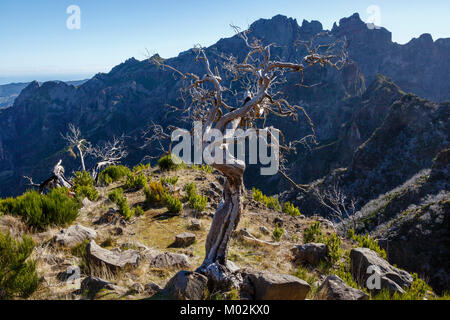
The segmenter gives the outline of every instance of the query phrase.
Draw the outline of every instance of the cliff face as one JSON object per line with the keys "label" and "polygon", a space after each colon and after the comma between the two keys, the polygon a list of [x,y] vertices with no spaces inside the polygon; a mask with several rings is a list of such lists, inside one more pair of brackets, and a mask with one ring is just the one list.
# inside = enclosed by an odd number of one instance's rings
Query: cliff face
{"label": "cliff face", "polygon": [[[77,169],[78,161],[65,152],[65,146],[59,134],[66,131],[68,122],[80,127],[86,138],[95,143],[126,133],[128,138],[127,143],[131,152],[126,162],[130,164],[138,163],[145,154],[139,148],[142,129],[152,121],[163,124],[177,123],[177,114],[167,114],[166,104],[180,104],[177,100],[181,83],[175,79],[171,73],[157,68],[148,61],[130,59],[105,74],[99,74],[85,83],[77,87],[58,82],[50,82],[41,85],[35,82],[24,89],[11,108],[0,110],[0,196],[16,194],[24,190],[22,175],[34,176],[36,180],[46,177],[54,162],[62,158],[68,171]],[[291,102],[304,106],[315,124],[318,137],[323,146],[333,145],[337,154],[330,162],[326,158],[328,152],[316,161],[324,164],[311,168],[295,165],[293,169],[299,182],[306,183],[325,175],[334,168],[347,165],[355,148],[369,137],[383,120],[390,102],[398,96],[380,91],[380,101],[371,93],[377,84],[377,74],[382,73],[387,75],[405,91],[411,91],[423,97],[438,101],[450,98],[448,71],[450,39],[443,39],[433,42],[427,34],[403,46],[392,42],[390,33],[384,29],[369,30],[356,14],[340,21],[330,32],[330,41],[344,38],[348,39],[351,62],[342,70],[312,68],[305,73],[305,84],[320,84],[312,88],[298,88],[293,81],[281,88]],[[280,15],[270,19],[260,19],[250,26],[251,36],[259,39],[266,43],[277,43],[273,55],[283,60],[300,61],[305,53],[305,48],[293,44],[298,40],[307,40],[324,29],[318,21],[304,21],[300,27],[296,21]],[[222,39],[206,50],[213,66],[217,65],[219,53],[232,54],[241,59],[248,53],[242,40],[236,37]],[[165,61],[169,64],[188,72],[203,73],[202,65],[194,62],[194,52],[189,50]],[[298,138],[310,132],[305,122],[294,124],[278,119],[271,119],[272,124],[283,128],[288,138]],[[256,176],[250,169],[246,179],[249,185],[272,186],[265,191],[276,192],[284,185],[269,184]],[[300,151],[299,158],[292,158],[296,164],[305,154]]]}

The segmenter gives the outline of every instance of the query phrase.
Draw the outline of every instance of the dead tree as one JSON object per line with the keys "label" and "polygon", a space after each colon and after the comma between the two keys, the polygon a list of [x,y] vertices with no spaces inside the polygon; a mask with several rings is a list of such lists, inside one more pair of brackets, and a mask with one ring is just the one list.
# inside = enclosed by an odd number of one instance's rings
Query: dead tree
{"label": "dead tree", "polygon": [[347,196],[338,185],[339,184],[334,184],[333,187],[326,190],[320,190],[316,187],[312,188],[313,193],[318,202],[325,208],[329,210],[330,216],[334,222],[338,222],[343,229],[343,233],[347,233],[347,221],[350,221],[354,230],[356,229],[356,220],[355,216],[356,210],[356,200],[353,198],[349,199]]}
{"label": "dead tree", "polygon": [[128,153],[125,144],[124,135],[119,138],[115,137],[110,141],[106,142],[103,146],[91,147],[87,152],[98,160],[92,171],[92,177],[97,181],[100,171],[107,166],[116,165],[122,160],[127,157]]}
{"label": "dead tree", "polygon": [[43,182],[39,184],[35,184],[31,178],[26,176],[23,177],[29,181],[28,185],[34,187],[38,188],[40,194],[45,193],[45,190],[50,190],[55,188],[64,187],[70,189],[72,188],[72,183],[65,177],[64,173],[65,171],[62,165],[62,160],[60,160],[53,169],[53,175],[49,178]]}
{"label": "dead tree", "polygon": [[75,127],[73,124],[69,124],[69,131],[64,135],[60,134],[63,138],[65,140],[69,143],[69,147],[72,148],[76,148],[79,154],[82,168],[83,171],[86,171],[85,161],[85,157],[87,153],[87,152],[90,148],[90,143],[86,140],[81,137],[81,131],[80,129]]}
{"label": "dead tree", "polygon": [[[238,95],[233,91],[219,72],[219,67],[212,67],[203,47],[195,47],[196,61],[204,63],[205,73],[200,76],[195,74],[182,72],[175,68],[160,61],[154,61],[159,67],[173,71],[182,81],[181,97],[185,105],[183,111],[192,120],[203,122],[202,149],[210,152],[218,147],[224,151],[220,156],[209,160],[210,165],[221,172],[226,178],[222,200],[216,212],[205,245],[206,253],[203,263],[196,271],[206,275],[216,285],[239,286],[239,277],[233,274],[227,264],[227,257],[230,239],[239,222],[243,208],[244,185],[243,178],[246,167],[245,162],[236,158],[230,151],[231,144],[236,144],[247,137],[233,134],[238,129],[254,128],[260,132],[265,131],[271,139],[268,147],[278,147],[280,160],[284,151],[292,150],[294,144],[286,144],[281,130],[265,126],[267,116],[272,115],[297,120],[299,111],[309,119],[304,108],[289,103],[286,99],[278,97],[280,84],[285,83],[287,74],[294,72],[299,74],[299,85],[303,85],[303,72],[309,66],[317,65],[339,68],[345,63],[345,55],[313,52],[305,56],[301,63],[272,60],[271,51],[273,44],[265,45],[258,41],[249,42],[248,31],[242,32],[235,28],[239,36],[248,47],[249,53],[240,63],[234,56],[223,57],[223,72],[227,73],[232,80],[231,85],[237,81],[243,85],[246,94],[242,102],[236,102]],[[217,130],[223,134],[225,140],[209,142],[207,138],[213,130]],[[272,132],[277,132],[281,139],[276,139]]]}

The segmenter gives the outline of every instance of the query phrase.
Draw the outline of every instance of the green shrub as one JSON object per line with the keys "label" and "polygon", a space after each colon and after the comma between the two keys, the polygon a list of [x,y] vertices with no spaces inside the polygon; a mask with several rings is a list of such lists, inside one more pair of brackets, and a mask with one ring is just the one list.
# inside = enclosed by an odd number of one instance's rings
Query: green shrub
{"label": "green shrub", "polygon": [[158,160],[158,165],[162,171],[176,170],[179,169],[183,167],[183,162],[177,157],[174,155],[170,154],[164,156]]}
{"label": "green shrub", "polygon": [[118,166],[112,166],[108,167],[101,172],[98,179],[100,183],[108,185],[114,182],[116,182],[122,179],[127,176],[131,173],[130,169],[124,166],[120,165]]}
{"label": "green shrub", "polygon": [[178,214],[182,212],[183,206],[181,201],[173,196],[167,193],[162,197],[164,198],[164,202],[166,205],[169,212],[170,213],[174,214]]}
{"label": "green shrub", "polygon": [[151,165],[149,164],[140,164],[133,167],[133,173],[139,173],[145,171],[147,171],[151,169]]}
{"label": "green shrub", "polygon": [[278,223],[277,223],[273,232],[272,236],[274,240],[279,241],[280,241],[282,237],[284,234],[284,228],[280,227]]}
{"label": "green shrub", "polygon": [[283,208],[283,213],[285,213],[291,216],[295,216],[294,217],[302,215],[301,214],[301,211],[300,213],[299,209],[289,202],[285,202]]}
{"label": "green shrub", "polygon": [[195,184],[196,183],[189,183],[185,186],[186,196],[187,200],[188,200],[193,196],[197,195],[197,188]]}
{"label": "green shrub", "polygon": [[265,195],[259,190],[253,187],[252,191],[252,195],[254,200],[259,202],[263,204],[268,208],[277,211],[281,212],[281,207],[279,203],[278,197],[270,197]]}
{"label": "green shrub", "polygon": [[109,193],[108,197],[112,202],[117,203],[118,200],[122,198],[123,198],[124,194],[124,190],[122,188],[118,188]]}
{"label": "green shrub", "polygon": [[208,200],[209,199],[205,196],[200,195],[196,194],[196,195],[191,196],[189,200],[190,206],[197,212],[202,212],[205,210]]}
{"label": "green shrub", "polygon": [[146,199],[146,204],[152,206],[160,204],[163,200],[163,196],[166,192],[161,182],[158,182],[152,181],[144,188],[144,192]]}
{"label": "green shrub", "polygon": [[97,201],[99,194],[95,187],[94,180],[88,172],[85,171],[81,172],[76,172],[73,180],[74,188],[75,193],[77,198],[80,200],[87,198],[91,201]]}
{"label": "green shrub", "polygon": [[134,211],[136,216],[139,217],[143,215],[144,215],[144,211],[142,207],[141,206],[137,206],[133,209]]}
{"label": "green shrub", "polygon": [[201,171],[207,173],[211,173],[213,172],[213,168],[211,166],[202,164],[203,165],[193,165],[192,168],[194,170]]}
{"label": "green shrub", "polygon": [[141,172],[136,174],[130,173],[127,176],[127,180],[125,184],[125,188],[128,189],[134,189],[139,190],[143,188],[147,185],[148,180],[144,173]]}
{"label": "green shrub", "polygon": [[39,283],[35,262],[30,260],[29,259],[34,247],[33,239],[27,236],[22,237],[21,241],[13,239],[8,231],[6,235],[0,232],[0,286],[1,290],[0,299],[9,299],[17,297],[26,298],[30,296],[37,288]]}
{"label": "green shrub", "polygon": [[174,187],[177,183],[179,179],[179,177],[162,177],[161,180],[160,180],[163,185],[166,184],[174,185]]}
{"label": "green shrub", "polygon": [[304,230],[303,239],[304,243],[309,243],[317,241],[318,238],[323,236],[323,234],[320,228],[320,222],[315,222],[308,228]]}
{"label": "green shrub", "polygon": [[354,230],[350,229],[348,232],[347,237],[352,240],[357,242],[359,247],[367,248],[372,250],[376,252],[385,259],[387,259],[387,254],[385,250],[380,248],[380,247],[376,239],[371,238],[368,234],[363,236],[355,234]]}
{"label": "green shrub", "polygon": [[73,222],[76,218],[81,207],[79,201],[68,196],[70,191],[66,188],[56,188],[58,189],[53,189],[46,195],[42,195],[35,191],[29,191],[22,195],[14,199],[10,198],[11,199],[2,200],[2,212],[13,215],[19,215],[28,226],[43,230],[50,225],[65,226]]}

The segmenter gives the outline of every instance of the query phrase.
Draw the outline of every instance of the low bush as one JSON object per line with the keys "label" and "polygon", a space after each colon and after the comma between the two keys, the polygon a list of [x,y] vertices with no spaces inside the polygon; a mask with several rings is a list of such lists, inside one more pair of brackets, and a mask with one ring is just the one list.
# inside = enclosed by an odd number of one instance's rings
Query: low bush
{"label": "low bush", "polygon": [[21,216],[22,220],[29,226],[42,231],[51,225],[64,226],[71,224],[76,218],[79,210],[81,206],[79,201],[69,196],[69,190],[65,188],[52,189],[47,195],[42,195],[35,191],[29,191],[15,199],[11,198],[1,201],[1,211],[8,214]]}
{"label": "low bush", "polygon": [[265,195],[259,190],[253,187],[252,191],[252,195],[254,200],[259,202],[263,204],[268,208],[277,211],[281,212],[281,207],[279,203],[278,197],[270,197]]}
{"label": "low bush", "polygon": [[170,154],[164,156],[158,160],[158,165],[162,171],[176,170],[179,169],[183,167],[183,162],[177,157],[174,155]]}
{"label": "low bush", "polygon": [[108,167],[101,172],[98,179],[101,184],[109,185],[110,184],[114,182],[116,182],[122,179],[130,174],[131,172],[129,168],[122,165],[117,165],[119,166],[112,166]]}
{"label": "low bush", "polygon": [[163,199],[163,195],[165,194],[165,190],[164,187],[161,182],[152,181],[144,188],[144,192],[146,200],[146,204],[152,206],[158,205],[158,204],[162,203]]}
{"label": "low bush", "polygon": [[285,232],[284,228],[283,228],[277,223],[273,232],[272,236],[274,240],[279,241],[280,241]]}
{"label": "low bush", "polygon": [[80,201],[87,197],[91,201],[96,201],[99,196],[97,189],[95,187],[94,180],[88,172],[84,171],[82,172],[76,172],[73,181],[74,187],[74,191],[77,197]]}
{"label": "low bush", "polygon": [[323,234],[320,228],[320,222],[315,222],[308,228],[304,230],[303,239],[303,240],[305,244],[308,243],[315,242],[317,238],[318,238],[324,235]]}
{"label": "low bush", "polygon": [[354,230],[350,229],[348,232],[347,237],[352,240],[357,242],[359,247],[367,248],[372,250],[376,252],[382,257],[387,260],[387,254],[385,250],[380,248],[380,247],[376,239],[371,238],[368,234],[363,236],[355,234]]}
{"label": "low bush", "polygon": [[182,212],[183,206],[181,201],[173,196],[167,193],[163,196],[163,200],[169,212],[170,213],[174,214],[178,214]]}
{"label": "low bush", "polygon": [[16,297],[27,298],[38,288],[39,280],[36,270],[35,262],[29,259],[34,247],[34,244],[32,238],[24,235],[21,240],[17,240],[12,237],[8,231],[7,235],[0,232],[0,300],[12,299]]}
{"label": "low bush", "polygon": [[285,213],[291,216],[295,216],[294,217],[302,215],[299,209],[289,202],[285,202],[283,208],[283,213]]}
{"label": "low bush", "polygon": [[129,173],[127,176],[127,180],[125,184],[125,188],[128,189],[139,190],[145,187],[146,186],[148,181],[147,178],[143,172],[139,172],[141,173]]}
{"label": "low bush", "polygon": [[179,177],[162,177],[161,180],[160,180],[163,185],[166,184],[174,185],[174,187],[177,183],[179,179]]}

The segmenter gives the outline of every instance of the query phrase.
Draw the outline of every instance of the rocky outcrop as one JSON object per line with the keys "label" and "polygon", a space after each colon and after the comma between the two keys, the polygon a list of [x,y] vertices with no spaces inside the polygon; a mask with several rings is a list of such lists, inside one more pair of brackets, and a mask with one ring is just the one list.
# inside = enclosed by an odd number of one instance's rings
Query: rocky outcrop
{"label": "rocky outcrop", "polygon": [[396,291],[402,293],[403,293],[405,288],[409,288],[413,281],[413,277],[407,272],[394,267],[375,252],[366,248],[356,248],[351,250],[350,254],[351,264],[351,273],[360,286],[365,287],[371,290],[377,291],[385,289],[389,290],[391,293]]}
{"label": "rocky outcrop", "polygon": [[94,240],[97,236],[97,232],[94,230],[83,226],[78,224],[71,226],[67,229],[61,230],[60,233],[55,236],[55,242],[59,245],[72,247],[86,240]]}
{"label": "rocky outcrop", "polygon": [[97,245],[94,241],[90,241],[86,248],[87,257],[91,269],[95,270],[96,269],[104,267],[109,271],[114,272],[130,267],[132,268],[137,267],[141,259],[141,256],[139,252],[135,250],[128,250],[123,252],[119,250],[111,251],[103,248]]}
{"label": "rocky outcrop", "polygon": [[173,245],[174,247],[179,248],[189,247],[191,245],[195,243],[196,239],[196,238],[195,234],[194,234],[186,232],[175,236],[175,241]]}
{"label": "rocky outcrop", "polygon": [[321,261],[326,259],[328,254],[328,249],[327,245],[320,243],[307,243],[309,244],[299,245],[292,248],[291,251],[294,257],[295,262],[299,264],[303,264],[318,265]]}
{"label": "rocky outcrop", "polygon": [[305,300],[306,297],[311,288],[307,282],[294,276],[281,274],[257,272],[248,272],[244,274],[244,283],[242,295],[256,300]]}
{"label": "rocky outcrop", "polygon": [[362,291],[348,286],[342,279],[335,275],[329,275],[321,285],[318,290],[317,295],[317,300],[369,300],[369,295],[368,295]]}
{"label": "rocky outcrop", "polygon": [[167,284],[163,290],[163,295],[170,299],[179,300],[205,300],[207,292],[207,287],[208,279],[204,276],[198,273],[186,271],[181,271],[174,276]]}

